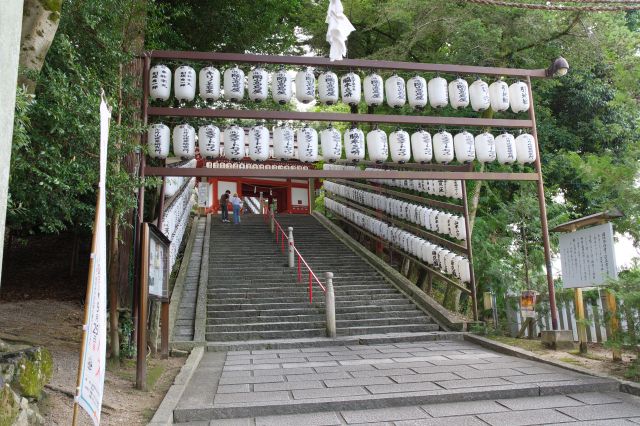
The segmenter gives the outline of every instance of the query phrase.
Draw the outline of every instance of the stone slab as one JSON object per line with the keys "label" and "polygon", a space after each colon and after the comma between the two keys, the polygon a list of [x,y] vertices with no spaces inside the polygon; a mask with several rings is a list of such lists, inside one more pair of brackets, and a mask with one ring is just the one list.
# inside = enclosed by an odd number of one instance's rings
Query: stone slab
{"label": "stone slab", "polygon": [[573,421],[574,418],[552,409],[539,409],[541,410],[519,411],[512,411],[499,413],[479,414],[478,417],[483,421],[493,426],[521,426],[545,424],[554,424]]}

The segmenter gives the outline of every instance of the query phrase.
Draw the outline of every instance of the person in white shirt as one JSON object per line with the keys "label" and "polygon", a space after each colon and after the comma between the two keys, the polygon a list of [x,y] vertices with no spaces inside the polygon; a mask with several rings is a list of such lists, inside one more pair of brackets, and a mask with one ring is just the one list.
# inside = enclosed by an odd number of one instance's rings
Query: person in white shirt
{"label": "person in white shirt", "polygon": [[238,197],[237,193],[234,193],[230,200],[232,204],[233,212],[233,216],[234,224],[239,224],[240,222],[240,210],[243,204],[243,202],[242,198]]}

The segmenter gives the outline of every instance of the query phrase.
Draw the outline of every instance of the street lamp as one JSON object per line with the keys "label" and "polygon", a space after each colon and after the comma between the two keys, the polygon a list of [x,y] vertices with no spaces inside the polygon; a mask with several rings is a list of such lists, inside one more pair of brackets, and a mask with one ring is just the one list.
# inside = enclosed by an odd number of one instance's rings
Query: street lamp
{"label": "street lamp", "polygon": [[566,75],[569,69],[569,65],[566,59],[562,57],[558,57],[558,58],[554,60],[550,67],[546,69],[545,73],[547,77],[563,76]]}

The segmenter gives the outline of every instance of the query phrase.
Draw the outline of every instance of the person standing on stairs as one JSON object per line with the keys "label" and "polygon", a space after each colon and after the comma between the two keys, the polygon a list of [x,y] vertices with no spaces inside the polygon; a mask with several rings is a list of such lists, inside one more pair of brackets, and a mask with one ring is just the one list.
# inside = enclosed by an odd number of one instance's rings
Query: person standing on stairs
{"label": "person standing on stairs", "polygon": [[221,197],[219,201],[220,203],[220,207],[222,214],[222,222],[229,222],[228,211],[228,205],[230,194],[230,190],[227,190]]}
{"label": "person standing on stairs", "polygon": [[240,210],[243,204],[243,200],[239,197],[238,196],[236,192],[231,199],[231,200],[233,211],[233,216],[234,224],[239,224],[240,222]]}

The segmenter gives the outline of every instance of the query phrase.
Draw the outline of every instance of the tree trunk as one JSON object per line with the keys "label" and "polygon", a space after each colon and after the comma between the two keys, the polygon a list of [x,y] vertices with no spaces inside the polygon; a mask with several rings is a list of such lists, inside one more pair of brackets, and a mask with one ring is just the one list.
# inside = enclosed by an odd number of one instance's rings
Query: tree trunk
{"label": "tree trunk", "polygon": [[36,84],[29,72],[39,72],[44,64],[46,55],[53,41],[55,35],[58,28],[62,6],[62,0],[24,0],[21,37],[21,41],[19,65],[24,70],[29,71],[25,74],[20,73],[17,84],[26,86],[28,93],[34,93]]}

